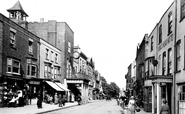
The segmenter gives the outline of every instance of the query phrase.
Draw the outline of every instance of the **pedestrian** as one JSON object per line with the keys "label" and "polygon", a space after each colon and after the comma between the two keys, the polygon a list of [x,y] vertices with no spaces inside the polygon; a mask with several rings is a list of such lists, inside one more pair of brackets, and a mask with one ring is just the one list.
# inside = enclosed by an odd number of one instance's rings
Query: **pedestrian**
{"label": "pedestrian", "polygon": [[37,105],[38,109],[41,109],[42,107],[42,99],[40,95],[38,95],[37,100]]}
{"label": "pedestrian", "polygon": [[160,114],[170,114],[170,109],[167,103],[167,100],[165,98],[162,102],[162,105],[160,110]]}
{"label": "pedestrian", "polygon": [[133,95],[132,97],[131,95],[128,105],[128,109],[130,110],[131,114],[135,114],[136,110],[137,107],[136,102]]}
{"label": "pedestrian", "polygon": [[66,99],[64,94],[63,96],[62,99],[62,105],[65,106]]}
{"label": "pedestrian", "polygon": [[58,104],[58,97],[57,93],[55,93],[54,98],[54,103],[55,105]]}
{"label": "pedestrian", "polygon": [[62,97],[60,93],[58,99],[59,107],[62,107]]}

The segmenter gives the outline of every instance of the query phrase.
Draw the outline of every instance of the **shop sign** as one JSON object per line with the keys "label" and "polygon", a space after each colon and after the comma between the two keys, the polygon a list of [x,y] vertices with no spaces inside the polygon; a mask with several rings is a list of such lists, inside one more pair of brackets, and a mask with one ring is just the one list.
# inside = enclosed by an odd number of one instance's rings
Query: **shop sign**
{"label": "shop sign", "polygon": [[171,34],[166,40],[159,45],[158,49],[159,51],[171,42],[173,41],[173,34]]}
{"label": "shop sign", "polygon": [[40,85],[40,82],[38,81],[29,81],[29,84]]}

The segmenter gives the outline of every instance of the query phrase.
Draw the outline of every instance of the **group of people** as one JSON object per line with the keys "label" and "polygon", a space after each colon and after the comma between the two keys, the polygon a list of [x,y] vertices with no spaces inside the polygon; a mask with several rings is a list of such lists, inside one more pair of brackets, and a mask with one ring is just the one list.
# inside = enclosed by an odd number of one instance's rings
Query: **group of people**
{"label": "group of people", "polygon": [[55,93],[54,98],[51,94],[49,95],[50,94],[45,94],[44,101],[45,103],[52,104],[59,105],[59,107],[65,106],[66,99],[64,95],[63,96],[60,94]]}
{"label": "group of people", "polygon": [[[135,96],[132,96],[129,98],[125,96],[121,96],[120,98],[117,98],[117,104],[121,106],[124,110],[124,114],[135,114],[135,113],[140,111],[140,109],[138,105],[137,106],[137,102],[135,98],[133,97]],[[163,99],[162,101],[162,105],[160,110],[160,114],[170,114],[170,109],[167,103],[167,100]]]}

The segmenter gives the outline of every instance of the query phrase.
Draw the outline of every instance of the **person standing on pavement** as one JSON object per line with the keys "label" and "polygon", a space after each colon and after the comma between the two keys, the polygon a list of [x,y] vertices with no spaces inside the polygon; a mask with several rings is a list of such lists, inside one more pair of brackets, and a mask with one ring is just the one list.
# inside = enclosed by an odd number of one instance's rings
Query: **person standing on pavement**
{"label": "person standing on pavement", "polygon": [[162,102],[162,105],[160,110],[160,114],[170,114],[170,109],[167,103],[167,100],[164,99]]}
{"label": "person standing on pavement", "polygon": [[130,110],[131,114],[135,114],[136,110],[137,107],[136,102],[133,95],[132,97],[131,95],[128,105],[128,109]]}
{"label": "person standing on pavement", "polygon": [[58,97],[57,93],[55,93],[54,98],[54,103],[55,105],[58,104]]}
{"label": "person standing on pavement", "polygon": [[62,97],[60,93],[58,99],[59,107],[62,107]]}
{"label": "person standing on pavement", "polygon": [[38,109],[41,109],[42,107],[42,99],[40,95],[41,94],[38,94],[37,101],[37,105]]}

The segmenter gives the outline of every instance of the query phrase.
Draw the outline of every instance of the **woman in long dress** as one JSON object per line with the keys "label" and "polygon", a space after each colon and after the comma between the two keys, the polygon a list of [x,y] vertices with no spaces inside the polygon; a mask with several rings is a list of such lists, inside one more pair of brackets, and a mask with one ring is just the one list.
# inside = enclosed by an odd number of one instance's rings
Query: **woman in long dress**
{"label": "woman in long dress", "polygon": [[132,97],[131,95],[131,97],[128,104],[128,108],[131,113],[131,114],[135,114],[136,109],[137,107],[136,102],[133,95]]}
{"label": "woman in long dress", "polygon": [[160,114],[170,114],[170,109],[167,103],[167,100],[163,100],[162,103],[163,103],[160,110]]}

